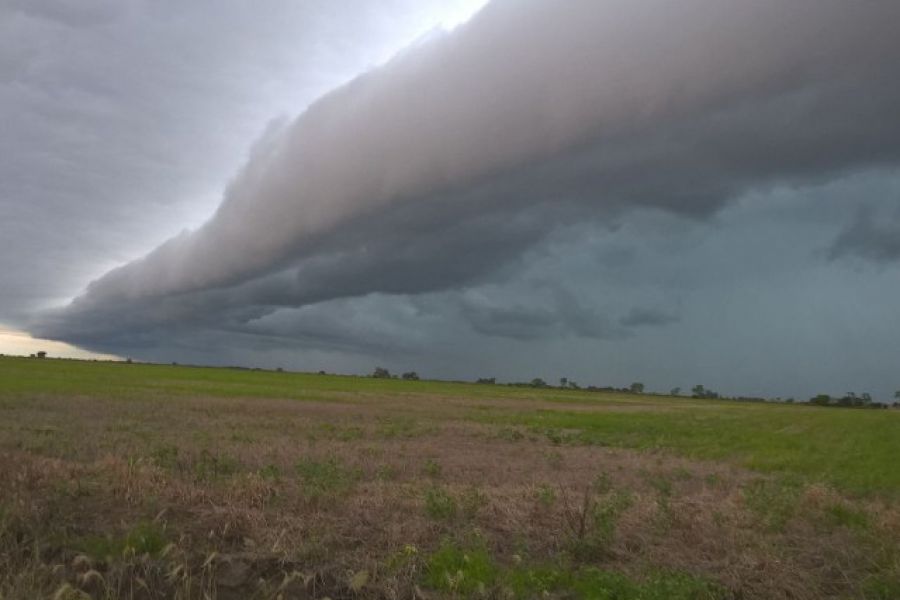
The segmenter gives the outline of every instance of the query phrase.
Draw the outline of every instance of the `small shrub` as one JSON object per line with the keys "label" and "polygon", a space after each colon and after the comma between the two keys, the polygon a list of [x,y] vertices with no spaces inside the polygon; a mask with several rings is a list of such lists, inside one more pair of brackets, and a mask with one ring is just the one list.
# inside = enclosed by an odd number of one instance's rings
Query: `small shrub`
{"label": "small shrub", "polygon": [[620,515],[631,505],[631,498],[628,494],[612,491],[608,478],[601,475],[592,487],[586,489],[580,507],[571,507],[567,498],[565,498],[566,505],[564,514],[569,532],[569,552],[575,560],[586,562],[596,560],[606,555],[613,540]]}

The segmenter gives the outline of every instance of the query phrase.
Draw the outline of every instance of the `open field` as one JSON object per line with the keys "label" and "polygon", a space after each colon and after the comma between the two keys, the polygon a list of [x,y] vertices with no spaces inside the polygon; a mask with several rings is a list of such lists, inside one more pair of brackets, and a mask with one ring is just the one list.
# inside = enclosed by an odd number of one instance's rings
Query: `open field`
{"label": "open field", "polygon": [[189,367],[0,358],[0,598],[468,598],[727,599],[900,598],[900,412],[736,403],[651,396]]}

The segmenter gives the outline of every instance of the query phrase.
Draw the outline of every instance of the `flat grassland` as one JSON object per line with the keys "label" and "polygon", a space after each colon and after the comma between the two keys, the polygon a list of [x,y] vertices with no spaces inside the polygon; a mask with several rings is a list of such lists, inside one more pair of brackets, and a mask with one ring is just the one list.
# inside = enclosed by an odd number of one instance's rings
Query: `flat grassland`
{"label": "flat grassland", "polygon": [[457,598],[734,599],[900,598],[900,410],[859,410],[698,400],[670,397],[260,371],[0,357],[0,599],[175,598]]}

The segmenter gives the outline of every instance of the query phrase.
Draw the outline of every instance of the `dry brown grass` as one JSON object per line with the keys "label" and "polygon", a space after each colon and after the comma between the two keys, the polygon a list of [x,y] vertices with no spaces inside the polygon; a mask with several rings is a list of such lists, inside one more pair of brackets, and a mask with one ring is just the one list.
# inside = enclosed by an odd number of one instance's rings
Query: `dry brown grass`
{"label": "dry brown grass", "polygon": [[[464,399],[438,402],[359,395],[323,402],[205,398],[174,402],[163,398],[122,401],[43,397],[4,412],[0,435],[0,596],[5,599],[57,598],[410,598],[436,594],[419,589],[420,561],[391,566],[391,558],[411,547],[423,558],[445,539],[479,535],[502,565],[526,558],[544,564],[567,555],[574,537],[568,519],[581,501],[593,501],[597,481],[629,501],[615,523],[615,535],[589,563],[640,578],[651,569],[676,569],[720,582],[730,597],[802,599],[862,597],[868,576],[897,566],[895,556],[878,540],[900,535],[900,513],[890,503],[849,498],[822,484],[792,488],[726,463],[693,461],[666,454],[553,443],[526,430],[463,423],[452,419],[460,407],[478,405]],[[165,538],[163,551],[96,557],[97,539],[119,540],[140,523],[148,523]],[[452,517],[430,517],[426,491],[434,488],[455,504]]]}

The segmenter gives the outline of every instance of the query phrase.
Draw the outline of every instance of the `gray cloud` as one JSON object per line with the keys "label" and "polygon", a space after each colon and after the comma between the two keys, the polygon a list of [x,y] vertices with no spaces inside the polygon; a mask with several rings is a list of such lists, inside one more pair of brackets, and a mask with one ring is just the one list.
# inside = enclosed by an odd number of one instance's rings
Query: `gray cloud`
{"label": "gray cloud", "polygon": [[[449,35],[432,36],[381,67],[322,97],[291,123],[273,129],[256,145],[246,165],[230,183],[214,216],[199,229],[176,236],[144,257],[98,278],[68,307],[33,324],[39,334],[99,346],[132,333],[182,326],[237,326],[284,308],[374,293],[417,294],[470,286],[515,263],[524,252],[559,227],[578,222],[607,222],[636,207],[654,207],[692,217],[705,217],[747,191],[780,183],[799,185],[829,180],[857,169],[896,164],[900,151],[900,83],[894,75],[900,51],[893,34],[900,21],[900,5],[886,0],[851,5],[841,0],[733,2],[598,3],[592,0],[494,1],[471,22]],[[541,310],[484,309],[470,320],[483,330],[527,337],[554,328]],[[581,329],[606,330],[595,318],[584,318]]]}
{"label": "gray cloud", "polygon": [[297,113],[322,94],[383,60],[436,23],[436,18],[472,4],[472,0],[384,0],[377,3],[339,0],[327,3],[287,0],[272,0],[263,11],[253,3],[201,0],[187,4],[165,0],[86,0],[82,2],[13,0],[0,3],[0,271],[3,277],[0,299],[0,322],[21,324],[38,309],[63,303],[83,290],[86,282],[141,255],[182,230],[202,225],[221,199],[221,187],[246,160],[249,143],[275,115]]}
{"label": "gray cloud", "polygon": [[885,212],[877,215],[873,210],[861,209],[854,221],[847,226],[832,243],[828,250],[828,257],[832,260],[854,257],[878,263],[890,263],[900,261],[900,212]]}
{"label": "gray cloud", "polygon": [[658,309],[639,307],[633,307],[627,314],[620,318],[619,323],[626,327],[663,326],[678,322],[679,318],[672,314]]}
{"label": "gray cloud", "polygon": [[[847,258],[893,265],[900,130],[896,2],[689,0],[685,3],[565,0],[499,0],[454,34],[427,34],[383,67],[372,69],[450,5],[438,0],[321,3],[276,1],[263,12],[248,3],[176,4],[139,0],[35,3],[17,0],[0,5],[0,320],[91,348],[152,360],[366,372],[377,364],[439,377],[572,378],[580,383],[621,386],[640,379],[656,390],[702,383],[725,393],[788,395],[853,389],[884,394],[896,390],[897,270],[847,268]],[[38,314],[36,309],[81,291],[69,306]]]}
{"label": "gray cloud", "polygon": [[522,340],[575,337],[610,340],[626,338],[629,331],[612,323],[605,313],[585,306],[577,297],[566,289],[554,286],[540,285],[516,290],[491,288],[469,291],[460,298],[461,317],[479,334]]}

